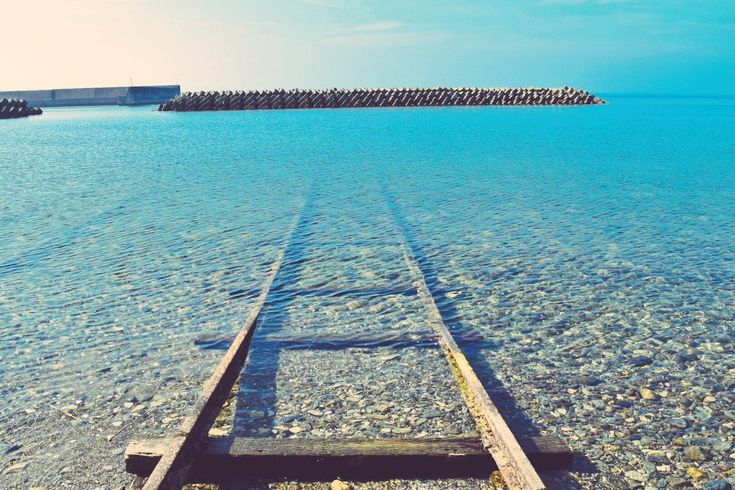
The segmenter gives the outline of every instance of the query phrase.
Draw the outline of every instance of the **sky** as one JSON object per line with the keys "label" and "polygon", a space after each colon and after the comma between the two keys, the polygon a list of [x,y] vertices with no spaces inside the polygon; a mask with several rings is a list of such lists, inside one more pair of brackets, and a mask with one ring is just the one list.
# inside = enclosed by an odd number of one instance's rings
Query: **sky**
{"label": "sky", "polygon": [[680,1],[674,0],[291,0],[1,0],[4,21],[0,34],[0,90],[142,84],[180,83],[183,90],[234,90],[280,88],[444,86],[573,86],[600,93],[735,95],[735,0]]}

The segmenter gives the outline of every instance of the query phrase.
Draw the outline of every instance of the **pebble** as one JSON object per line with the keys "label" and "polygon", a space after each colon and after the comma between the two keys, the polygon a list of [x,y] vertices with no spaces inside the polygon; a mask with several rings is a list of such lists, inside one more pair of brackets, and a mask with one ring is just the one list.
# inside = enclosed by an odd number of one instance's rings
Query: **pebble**
{"label": "pebble", "polygon": [[644,482],[648,480],[648,476],[647,474],[640,471],[629,471],[625,472],[625,477],[632,480],[640,482]]}
{"label": "pebble", "polygon": [[0,444],[0,453],[4,454],[8,454],[18,450],[22,447],[21,446],[17,444]]}
{"label": "pebble", "polygon": [[687,474],[693,479],[696,481],[704,477],[705,473],[701,470],[699,468],[693,467],[689,467],[687,470]]}
{"label": "pebble", "polygon": [[717,480],[712,480],[704,484],[703,489],[706,490],[732,490],[732,486],[727,480],[723,479],[715,479]]}
{"label": "pebble", "polygon": [[25,469],[29,462],[25,461],[26,462],[21,462],[11,465],[5,469],[4,473],[8,473],[13,471],[17,471]]}
{"label": "pebble", "polygon": [[707,461],[707,455],[705,451],[701,448],[696,446],[691,446],[686,448],[685,448],[683,453],[685,461],[696,462]]}
{"label": "pebble", "polygon": [[660,396],[648,388],[640,388],[639,391],[640,396],[645,400],[657,400],[661,397]]}
{"label": "pebble", "polygon": [[435,409],[429,409],[425,411],[424,410],[423,416],[428,419],[439,417],[443,414],[439,411]]}
{"label": "pebble", "polygon": [[351,490],[352,488],[350,485],[337,479],[338,480],[333,480],[330,484],[330,490]]}
{"label": "pebble", "polygon": [[396,434],[407,434],[411,432],[412,432],[413,429],[409,427],[404,427],[400,428],[396,428],[392,429],[392,432]]}
{"label": "pebble", "polygon": [[630,360],[630,365],[634,367],[641,367],[649,365],[653,363],[653,361],[651,357],[643,355],[644,356],[639,356],[634,358]]}
{"label": "pebble", "polygon": [[689,486],[689,482],[686,480],[682,478],[676,477],[668,477],[665,481],[668,486],[663,487],[666,488],[681,488],[687,486]]}

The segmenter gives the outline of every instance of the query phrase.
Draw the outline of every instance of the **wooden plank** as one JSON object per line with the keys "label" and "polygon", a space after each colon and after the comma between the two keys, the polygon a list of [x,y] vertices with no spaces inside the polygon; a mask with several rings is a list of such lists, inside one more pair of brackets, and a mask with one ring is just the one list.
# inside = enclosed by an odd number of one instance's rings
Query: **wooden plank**
{"label": "wooden plank", "polygon": [[267,299],[274,280],[279,271],[287,250],[305,210],[305,205],[284,246],[273,265],[263,285],[259,296],[252,308],[246,321],[210,378],[204,384],[203,390],[195,403],[191,415],[185,418],[177,432],[177,436],[169,440],[168,445],[159,462],[144,485],[143,490],[180,489],[187,479],[189,471],[207,436],[210,429],[222,407],[244,364],[259,315]]}
{"label": "wooden plank", "polygon": [[399,241],[404,254],[404,260],[415,279],[415,283],[421,300],[428,310],[431,323],[438,335],[438,341],[455,375],[484,445],[495,461],[508,487],[512,489],[541,490],[546,488],[544,484],[495,405],[492,401],[446,325],[439,309],[427,284],[425,276],[419,265],[408,239],[406,231],[399,221],[394,208],[389,200],[388,207],[395,224],[399,231]]}
{"label": "wooden plank", "polygon": [[[328,480],[338,477],[353,479],[426,478],[453,477],[486,477],[498,467],[488,455],[480,438],[416,439],[291,439],[229,437],[225,438],[210,438],[191,469],[189,482],[212,483],[237,477],[292,478],[303,480]],[[545,469],[569,469],[574,454],[556,437],[535,437],[521,441],[522,446],[528,456],[536,465]],[[171,443],[169,439],[132,440],[125,453],[126,471],[144,477],[150,473],[165,450]]]}

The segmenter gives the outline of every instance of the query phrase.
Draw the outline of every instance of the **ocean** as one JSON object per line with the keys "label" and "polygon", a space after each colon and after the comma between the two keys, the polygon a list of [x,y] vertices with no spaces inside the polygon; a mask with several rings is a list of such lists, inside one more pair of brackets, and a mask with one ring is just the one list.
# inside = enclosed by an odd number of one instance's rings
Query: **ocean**
{"label": "ocean", "polygon": [[[608,105],[563,107],[494,107],[162,113],[151,107],[47,108],[42,116],[0,122],[0,450],[0,478],[10,489],[34,484],[91,487],[101,481],[125,484],[121,452],[132,435],[172,433],[223,351],[217,348],[243,323],[272,264],[288,242],[289,251],[257,330],[232,426],[233,432],[268,437],[435,437],[473,430],[415,291],[399,245],[403,236],[411,244],[447,322],[516,431],[560,436],[587,461],[575,469],[575,485],[614,488],[615,480],[669,487],[675,479],[701,482],[731,474],[735,421],[735,98],[603,95]],[[86,463],[90,447],[99,459]]]}

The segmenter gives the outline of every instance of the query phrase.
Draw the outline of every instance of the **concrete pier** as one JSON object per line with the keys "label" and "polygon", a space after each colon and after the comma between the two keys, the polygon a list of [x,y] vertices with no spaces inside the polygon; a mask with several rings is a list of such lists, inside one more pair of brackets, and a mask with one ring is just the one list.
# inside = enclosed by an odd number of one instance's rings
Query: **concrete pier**
{"label": "concrete pier", "polygon": [[184,93],[159,106],[159,111],[208,111],[317,108],[396,107],[436,106],[537,105],[581,105],[604,104],[603,100],[585,91],[569,87],[557,88],[445,88],[407,88],[391,89],[377,88],[367,89],[285,90],[281,89],[262,91],[190,92]]}
{"label": "concrete pier", "polygon": [[157,86],[100,87],[40,90],[14,91],[0,92],[0,98],[17,99],[25,99],[31,106],[44,107],[80,106],[93,105],[158,105],[180,94],[180,85],[161,85]]}

